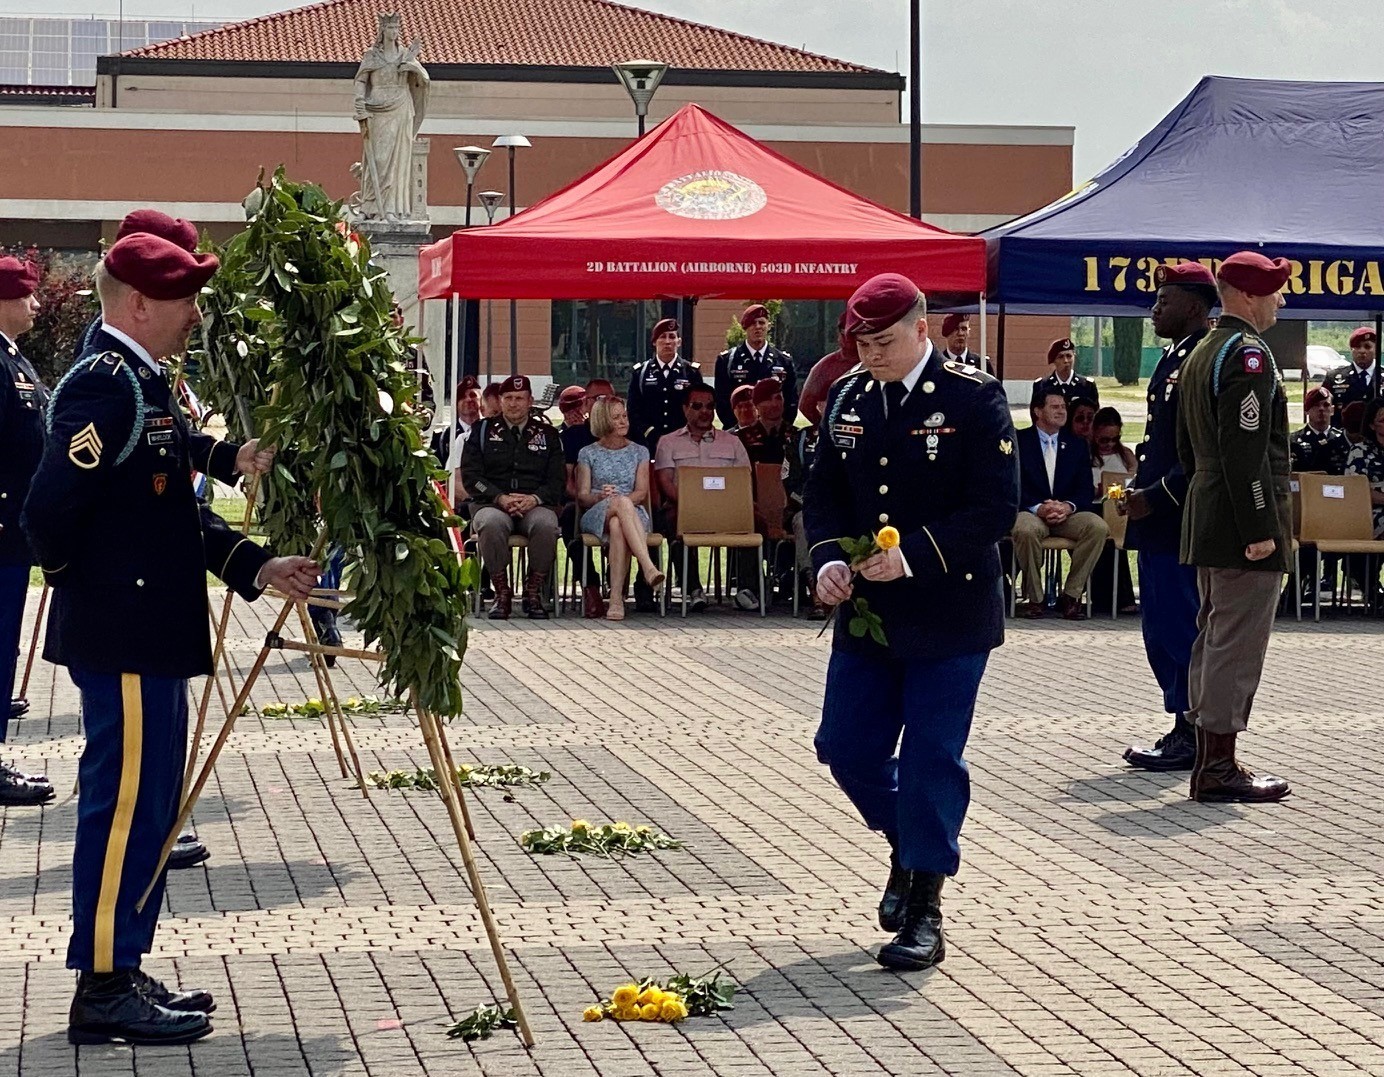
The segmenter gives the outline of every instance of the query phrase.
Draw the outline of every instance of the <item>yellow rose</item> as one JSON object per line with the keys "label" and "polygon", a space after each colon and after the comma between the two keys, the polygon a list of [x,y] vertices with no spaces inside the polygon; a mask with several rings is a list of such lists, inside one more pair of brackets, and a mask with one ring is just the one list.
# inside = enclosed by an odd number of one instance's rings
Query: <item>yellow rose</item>
{"label": "yellow rose", "polygon": [[637,1001],[641,1006],[652,1003],[656,1004],[661,1002],[661,992],[655,987],[651,986],[643,990],[638,996]]}
{"label": "yellow rose", "polygon": [[683,1019],[688,1016],[687,1008],[681,999],[675,996],[664,1000],[661,1009],[661,1018],[667,1022],[675,1022]]}
{"label": "yellow rose", "polygon": [[587,1022],[594,1022],[601,1021],[604,1016],[604,1010],[599,1006],[592,1006],[585,1009],[583,1013],[583,1020]]}
{"label": "yellow rose", "polygon": [[875,539],[876,543],[881,550],[888,550],[897,547],[900,542],[900,533],[894,526],[884,526],[877,534]]}
{"label": "yellow rose", "polygon": [[640,991],[635,983],[628,983],[617,988],[612,996],[612,1003],[618,1007],[628,1007],[636,1002]]}
{"label": "yellow rose", "polygon": [[660,1019],[661,1007],[655,1003],[650,1003],[641,1007],[640,1019],[644,1021],[657,1021]]}
{"label": "yellow rose", "polygon": [[570,830],[574,832],[586,832],[590,830],[590,825],[587,821],[580,819],[574,819],[571,824]]}
{"label": "yellow rose", "polygon": [[615,823],[613,829],[617,831],[628,831],[631,829],[629,823],[621,821]]}

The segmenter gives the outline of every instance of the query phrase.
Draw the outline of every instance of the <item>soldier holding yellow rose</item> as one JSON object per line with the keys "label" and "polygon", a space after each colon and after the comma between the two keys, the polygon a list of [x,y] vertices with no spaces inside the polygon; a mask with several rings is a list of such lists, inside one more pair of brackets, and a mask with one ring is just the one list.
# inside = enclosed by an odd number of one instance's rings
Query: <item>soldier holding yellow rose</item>
{"label": "soldier holding yellow rose", "polygon": [[[837,380],[827,396],[818,447],[804,490],[804,516],[820,600],[830,605],[864,600],[867,618],[858,605],[837,617],[816,751],[871,829],[882,831],[892,847],[891,873],[879,911],[880,927],[897,935],[879,954],[880,964],[897,969],[924,969],[944,958],[940,896],[944,879],[960,868],[959,835],[969,800],[969,779],[963,755],[987,654],[1004,639],[999,541],[1008,534],[1018,509],[1019,492],[1013,428],[1001,383],[969,364],[943,360],[928,340],[925,298],[912,280],[888,273],[864,284],[848,302],[845,328],[857,344],[862,366]],[[878,550],[856,565],[846,563],[841,545],[872,535]]]}

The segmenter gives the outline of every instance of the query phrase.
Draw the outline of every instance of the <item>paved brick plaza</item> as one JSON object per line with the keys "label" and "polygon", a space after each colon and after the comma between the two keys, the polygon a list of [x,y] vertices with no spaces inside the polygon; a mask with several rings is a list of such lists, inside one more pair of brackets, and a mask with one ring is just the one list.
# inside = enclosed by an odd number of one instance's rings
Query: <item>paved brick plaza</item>
{"label": "paved brick plaza", "polygon": [[[75,804],[0,814],[0,1075],[400,1075],[877,1074],[1047,1075],[1384,1074],[1384,889],[1381,885],[1381,631],[1357,619],[1319,627],[1286,623],[1275,637],[1247,755],[1291,777],[1296,794],[1282,805],[1257,808],[1189,803],[1183,777],[1131,774],[1118,760],[1128,737],[1162,730],[1135,620],[1016,625],[989,667],[971,743],[974,794],[961,877],[945,893],[950,956],[936,971],[900,977],[874,965],[874,905],[886,866],[885,843],[864,831],[810,749],[828,648],[811,624],[715,612],[701,618],[476,626],[467,658],[468,715],[452,726],[458,761],[515,762],[554,772],[546,787],[471,793],[483,871],[539,1041],[530,1055],[511,1032],[472,1047],[444,1037],[445,1024],[501,991],[440,802],[431,793],[374,791],[368,802],[339,777],[326,729],[316,721],[243,718],[195,819],[214,859],[172,877],[153,972],[211,988],[220,1002],[214,1036],[187,1049],[69,1048],[64,1035],[72,977],[63,967]],[[743,989],[734,1013],[677,1026],[582,1024],[581,1010],[628,977],[725,966]],[[652,824],[688,842],[688,849],[618,862],[530,857],[516,845],[521,829],[580,818]],[[46,665],[35,673],[34,716],[11,727],[15,752],[70,790],[81,744],[72,685]],[[366,769],[427,766],[427,754],[411,722],[395,716],[353,721]],[[318,695],[305,659],[274,657],[257,702]],[[242,603],[231,644],[244,670],[264,630]],[[364,666],[344,661],[337,676],[355,694],[372,691]]]}

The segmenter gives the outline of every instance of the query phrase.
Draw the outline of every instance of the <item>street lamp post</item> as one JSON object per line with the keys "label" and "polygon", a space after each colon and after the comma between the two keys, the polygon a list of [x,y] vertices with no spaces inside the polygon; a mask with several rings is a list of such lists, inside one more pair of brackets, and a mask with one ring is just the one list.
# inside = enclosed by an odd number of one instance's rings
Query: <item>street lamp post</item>
{"label": "street lamp post", "polygon": [[[516,211],[515,151],[518,148],[528,148],[532,144],[524,135],[501,135],[491,144],[495,148],[506,148],[508,153],[510,217],[514,216]],[[510,324],[509,328],[510,346],[510,375],[518,374],[517,349],[517,301],[510,299]]]}
{"label": "street lamp post", "polygon": [[466,176],[467,183],[464,227],[471,227],[472,193],[478,171],[491,154],[491,150],[475,146],[454,147],[454,153]]}
{"label": "street lamp post", "polygon": [[910,182],[909,211],[911,217],[921,220],[921,0],[909,0],[910,10],[910,73],[909,80],[910,102],[910,128],[909,173]]}
{"label": "street lamp post", "polygon": [[[493,378],[493,336],[492,303],[488,298],[486,304],[486,365],[487,385]],[[487,215],[487,225],[493,225],[495,213],[504,197],[503,192],[495,191],[482,191],[478,196]]]}
{"label": "street lamp post", "polygon": [[[467,301],[453,293],[452,303],[460,308],[453,316],[453,356],[452,369],[447,372],[448,381],[443,398],[450,397],[453,405],[452,417],[455,421],[455,385],[458,375],[465,366],[466,340],[468,331],[467,316]],[[476,177],[481,167],[491,154],[490,150],[475,146],[454,147],[453,152],[466,177],[465,227],[471,227],[472,195]]]}
{"label": "street lamp post", "polygon": [[[651,60],[632,60],[612,65],[612,69],[634,103],[636,113],[638,138],[644,137],[648,107],[668,69],[668,64]],[[636,300],[635,325],[635,346],[634,357],[636,362],[642,361],[648,343],[644,340],[644,299]]]}

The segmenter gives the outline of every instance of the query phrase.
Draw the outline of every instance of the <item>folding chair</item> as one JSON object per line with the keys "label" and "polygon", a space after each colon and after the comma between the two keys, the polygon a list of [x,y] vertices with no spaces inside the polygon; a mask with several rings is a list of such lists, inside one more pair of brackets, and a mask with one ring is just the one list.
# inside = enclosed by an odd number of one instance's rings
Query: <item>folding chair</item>
{"label": "folding chair", "polygon": [[[1051,536],[1041,541],[1040,547],[1044,553],[1043,571],[1044,575],[1044,598],[1046,602],[1050,593],[1059,587],[1062,578],[1061,567],[1061,554],[1065,552],[1069,555],[1076,549],[1076,544],[1073,540]],[[1009,609],[1009,617],[1015,617],[1018,589],[1017,582],[1018,572],[1015,548],[1011,539],[1009,543],[1009,576],[1011,581]],[[1089,618],[1092,611],[1092,602],[1089,585],[1084,592],[1086,612]]]}
{"label": "folding chair", "polygon": [[[683,543],[682,592],[682,616],[686,618],[688,606],[688,589],[685,584],[689,565],[689,551],[702,548],[721,549],[753,549],[762,552],[764,539],[755,529],[751,468],[743,467],[726,467],[680,466],[677,470],[677,536]],[[760,615],[767,616],[764,574],[761,570],[759,582]]]}
{"label": "folding chair", "polygon": [[[1338,476],[1304,472],[1299,477],[1301,505],[1301,544],[1315,546],[1316,552],[1314,581],[1321,578],[1323,553],[1366,555],[1366,568],[1364,584],[1366,609],[1372,600],[1375,573],[1373,558],[1384,554],[1384,540],[1374,539],[1369,479],[1362,475]],[[1317,595],[1314,620],[1320,621],[1321,596]]]}
{"label": "folding chair", "polygon": [[[791,532],[786,534],[781,524],[787,505],[787,493],[784,485],[781,465],[760,463],[754,465],[754,505],[757,518],[765,527],[767,540],[772,544],[767,559],[770,572],[776,571],[778,565],[780,552],[785,543],[794,548],[796,544]],[[796,558],[795,557],[792,606],[794,617],[798,612],[798,587]]]}
{"label": "folding chair", "polygon": [[[646,534],[647,546],[651,551],[655,551],[655,558],[660,568],[665,574],[665,582],[659,593],[660,616],[665,616],[670,584],[668,580],[668,567],[665,563],[664,549],[666,545],[666,538],[660,533],[652,530]],[[599,537],[588,533],[582,533],[582,545],[588,549],[600,549],[604,558],[608,558],[608,544]],[[588,575],[589,559],[583,559],[581,585],[584,591],[588,584]],[[646,501],[644,508],[649,513],[651,524],[653,518],[652,499]]]}

